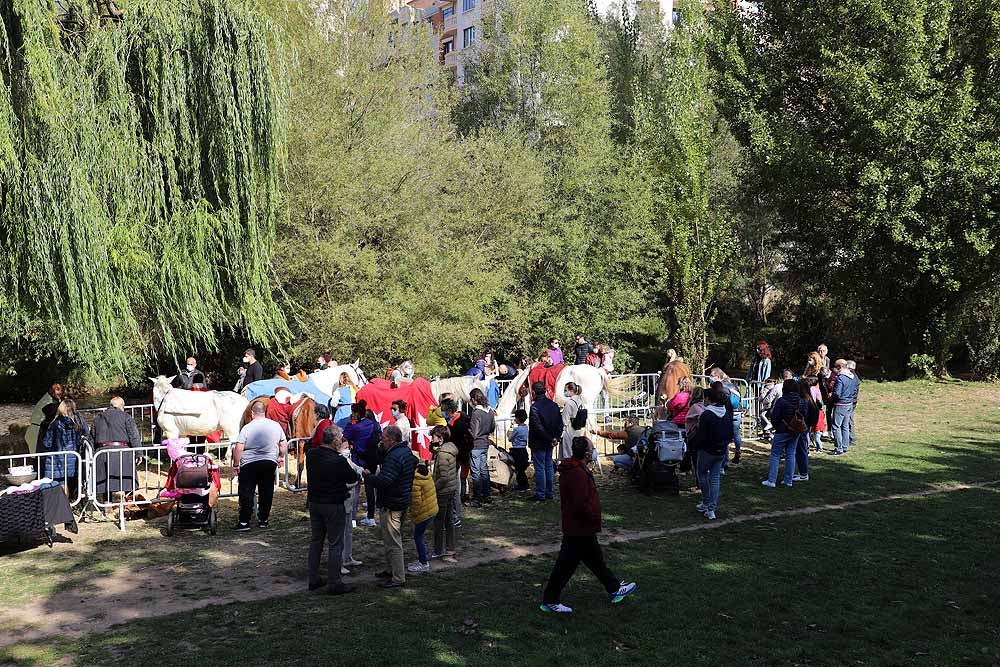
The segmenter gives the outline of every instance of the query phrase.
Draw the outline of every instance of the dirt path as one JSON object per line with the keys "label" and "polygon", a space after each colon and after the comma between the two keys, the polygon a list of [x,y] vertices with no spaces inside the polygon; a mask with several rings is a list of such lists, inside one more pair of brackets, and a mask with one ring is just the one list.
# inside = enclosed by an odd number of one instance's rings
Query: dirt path
{"label": "dirt path", "polygon": [[[98,576],[84,576],[61,583],[57,607],[49,595],[16,607],[0,609],[0,625],[12,631],[1,633],[0,646],[39,640],[53,635],[72,636],[101,631],[111,626],[140,618],[164,615],[216,604],[265,599],[303,592],[302,578],[290,564],[286,547],[288,535],[262,533],[239,543],[227,544],[225,550],[206,548],[182,562],[112,565]],[[827,504],[741,516],[709,523],[704,521],[671,529],[623,532],[602,540],[607,543],[663,538],[671,535],[703,530],[716,530],[741,523],[771,520],[830,511],[841,511],[890,501],[930,496],[998,485],[1000,480],[948,486],[835,504]],[[490,548],[486,554],[466,557],[455,563],[435,562],[435,572],[477,567],[484,564],[558,551],[559,543],[519,546],[500,538],[486,540]],[[88,551],[88,544],[72,545],[60,545],[59,557],[71,569]],[[374,583],[373,576],[359,576],[349,580],[356,584]]]}

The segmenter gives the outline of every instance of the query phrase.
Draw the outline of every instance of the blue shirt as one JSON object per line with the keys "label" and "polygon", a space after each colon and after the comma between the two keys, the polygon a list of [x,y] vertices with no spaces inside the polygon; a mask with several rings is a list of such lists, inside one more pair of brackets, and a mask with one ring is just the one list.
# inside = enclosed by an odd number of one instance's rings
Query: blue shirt
{"label": "blue shirt", "polygon": [[510,437],[511,448],[523,448],[527,447],[529,430],[527,424],[520,424],[513,427]]}

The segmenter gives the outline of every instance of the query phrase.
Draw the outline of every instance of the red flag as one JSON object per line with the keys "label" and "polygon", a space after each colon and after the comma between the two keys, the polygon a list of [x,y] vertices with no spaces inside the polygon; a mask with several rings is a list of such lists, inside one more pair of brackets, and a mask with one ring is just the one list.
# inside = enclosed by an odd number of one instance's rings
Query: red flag
{"label": "red flag", "polygon": [[[430,407],[436,405],[429,381],[419,377],[410,382],[403,382],[395,389],[389,381],[378,378],[372,380],[358,391],[357,400],[365,400],[368,408],[372,410],[383,429],[392,424],[391,406],[394,400],[400,399],[406,402],[407,406],[405,413],[413,429],[426,428],[427,424],[426,418]],[[431,458],[429,447],[429,438],[426,434],[413,432],[411,436],[410,447],[418,452],[421,459],[427,460]]]}

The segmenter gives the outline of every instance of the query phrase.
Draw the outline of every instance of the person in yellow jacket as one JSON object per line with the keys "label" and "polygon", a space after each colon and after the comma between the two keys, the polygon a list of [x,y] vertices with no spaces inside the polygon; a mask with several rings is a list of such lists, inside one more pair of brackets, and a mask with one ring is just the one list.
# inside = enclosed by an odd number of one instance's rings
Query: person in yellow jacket
{"label": "person in yellow jacket", "polygon": [[414,539],[419,559],[407,566],[407,571],[411,573],[422,573],[430,571],[430,563],[424,537],[427,528],[438,513],[438,505],[435,485],[427,461],[422,461],[416,468],[413,482],[409,513],[410,517],[414,524]]}

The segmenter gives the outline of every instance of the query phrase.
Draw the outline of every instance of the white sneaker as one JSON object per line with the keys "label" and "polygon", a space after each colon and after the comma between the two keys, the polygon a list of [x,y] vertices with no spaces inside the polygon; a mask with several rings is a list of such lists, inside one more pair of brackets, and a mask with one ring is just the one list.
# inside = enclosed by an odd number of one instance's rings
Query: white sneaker
{"label": "white sneaker", "polygon": [[343,562],[343,566],[350,566],[355,567],[363,565],[363,562],[352,558]]}
{"label": "white sneaker", "polygon": [[377,522],[372,518],[366,518],[361,520],[360,525],[367,527],[375,527]]}
{"label": "white sneaker", "polygon": [[637,587],[637,583],[629,583],[621,582],[620,587],[616,593],[611,595],[611,602],[615,604],[619,603],[635,591]]}
{"label": "white sneaker", "polygon": [[696,510],[701,513],[703,513],[707,511],[707,509],[704,503],[698,503],[700,504],[696,505]]}
{"label": "white sneaker", "polygon": [[540,609],[545,612],[558,613],[571,613],[573,610],[569,607],[560,603],[549,605],[544,603],[540,605]]}
{"label": "white sneaker", "polygon": [[357,522],[356,520],[352,520],[352,529],[357,527]]}
{"label": "white sneaker", "polygon": [[341,575],[350,575],[350,570],[345,567],[341,566]]}
{"label": "white sneaker", "polygon": [[706,519],[711,520],[716,520],[716,515],[714,511],[707,511],[705,514]]}
{"label": "white sneaker", "polygon": [[775,483],[768,480],[763,480],[761,483],[763,486],[771,488],[776,488],[776,484]]}
{"label": "white sneaker", "polygon": [[431,567],[429,562],[423,563],[416,561],[407,566],[407,571],[411,573],[425,573],[430,571]]}
{"label": "white sneaker", "polygon": [[799,475],[797,474],[793,476],[793,482],[808,481],[810,476],[806,475]]}

